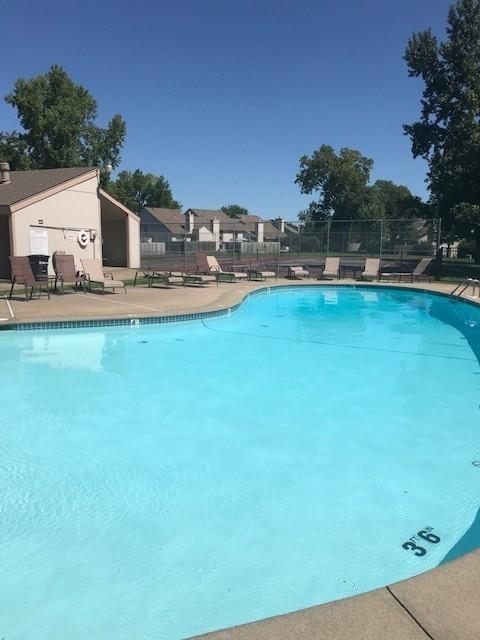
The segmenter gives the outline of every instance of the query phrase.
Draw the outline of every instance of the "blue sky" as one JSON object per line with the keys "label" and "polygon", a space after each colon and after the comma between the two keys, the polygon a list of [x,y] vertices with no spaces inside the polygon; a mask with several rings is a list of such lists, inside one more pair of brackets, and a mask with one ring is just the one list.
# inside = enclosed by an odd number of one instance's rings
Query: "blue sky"
{"label": "blue sky", "polygon": [[[375,160],[373,179],[380,177],[407,185],[414,193],[426,197],[424,162],[411,157],[409,140],[403,135],[402,124],[418,117],[421,83],[409,78],[402,55],[410,33],[429,27],[443,38],[449,0],[243,0],[179,0],[168,2],[117,0],[48,1],[14,0],[2,3],[0,30],[3,54],[0,95],[5,95],[19,76],[30,77],[46,71],[54,63],[61,63],[74,80],[86,86],[98,100],[100,125],[118,111],[126,119],[128,131],[121,167],[161,173],[169,180],[176,198],[186,207],[215,208],[235,202],[270,218],[278,215],[293,219],[311,198],[301,195],[294,182],[299,158],[324,144],[353,147]],[[0,102],[0,129],[7,130],[18,127],[14,109]]]}

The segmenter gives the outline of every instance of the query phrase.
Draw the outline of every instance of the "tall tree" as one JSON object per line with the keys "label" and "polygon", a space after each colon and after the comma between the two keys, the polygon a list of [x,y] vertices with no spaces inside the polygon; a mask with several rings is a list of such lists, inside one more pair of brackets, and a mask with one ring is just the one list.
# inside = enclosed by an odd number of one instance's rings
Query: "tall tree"
{"label": "tall tree", "polygon": [[225,205],[220,208],[224,213],[230,217],[239,217],[244,215],[248,215],[248,209],[236,204],[229,205]]}
{"label": "tall tree", "polygon": [[138,169],[132,172],[130,171],[121,171],[115,181],[111,181],[107,186],[108,192],[137,214],[144,207],[161,207],[177,209],[181,209],[181,204],[173,198],[170,186],[164,176],[157,176],[151,173],[144,173]]}
{"label": "tall tree", "polygon": [[423,157],[428,163],[427,177],[432,203],[437,207],[442,219],[445,238],[452,239],[466,233],[465,225],[471,224],[476,246],[476,260],[480,261],[480,221],[475,222],[480,203],[480,0],[458,0],[449,9],[445,41],[439,42],[430,30],[414,34],[409,40],[404,56],[411,77],[421,78],[424,84],[421,111],[419,121],[404,126],[405,133],[411,138],[413,157]]}
{"label": "tall tree", "polygon": [[97,103],[88,90],[73,81],[61,66],[53,65],[48,72],[28,80],[18,78],[12,92],[6,96],[5,101],[17,110],[22,131],[0,132],[0,159],[10,162],[12,169],[35,168],[50,168],[80,166],[98,166],[102,169],[110,163],[114,169],[120,164],[120,150],[126,137],[126,124],[120,115],[116,114],[104,129],[96,125]]}
{"label": "tall tree", "polygon": [[301,192],[307,194],[316,193],[317,197],[303,214],[304,219],[315,220],[322,220],[330,218],[347,220],[357,218],[368,217],[369,212],[367,188],[373,161],[354,149],[342,148],[337,156],[332,146],[323,145],[310,156],[303,155],[300,160],[300,168],[295,181],[300,187]]}
{"label": "tall tree", "polygon": [[378,200],[381,212],[381,217],[388,219],[420,218],[428,216],[428,207],[418,196],[414,196],[406,186],[402,185],[398,185],[391,181],[378,179],[370,188],[373,194]]}

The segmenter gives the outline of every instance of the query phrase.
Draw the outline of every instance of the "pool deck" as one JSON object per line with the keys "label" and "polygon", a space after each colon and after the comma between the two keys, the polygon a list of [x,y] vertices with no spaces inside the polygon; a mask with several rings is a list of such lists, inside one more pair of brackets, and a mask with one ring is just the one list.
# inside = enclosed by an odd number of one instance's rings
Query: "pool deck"
{"label": "pool deck", "polygon": [[[480,640],[480,553],[479,549],[450,563],[402,582],[361,595],[279,616],[199,636],[204,640],[456,640]],[[277,281],[229,283],[201,287],[149,288],[145,286],[128,287],[128,294],[68,293],[64,295],[52,295],[50,301],[44,296],[28,302],[15,297],[10,303],[1,298],[8,291],[4,285],[0,287],[0,326],[14,328],[15,324],[43,322],[152,317],[205,312],[229,308],[242,300],[248,293],[267,286],[324,284],[332,286],[360,284],[352,280],[328,281],[305,280],[299,281],[281,279]],[[400,286],[407,289],[415,288],[449,294],[456,285],[444,283],[416,283],[373,282],[364,284],[368,286]],[[115,276],[129,278],[128,273]]]}
{"label": "pool deck", "polygon": [[[228,308],[238,303],[250,292],[269,286],[284,285],[303,286],[322,284],[328,286],[360,284],[353,280],[328,281],[279,279],[265,282],[244,282],[212,284],[202,287],[174,287],[170,289],[140,285],[136,287],[127,287],[128,294],[119,291],[115,293],[76,293],[69,291],[63,295],[52,294],[50,300],[44,294],[39,298],[28,301],[18,295],[10,301],[0,299],[0,325],[5,326],[22,323],[85,320],[154,317],[214,311]],[[422,283],[364,282],[365,286],[400,286],[406,288],[420,288],[449,294],[455,286],[449,283]],[[5,296],[8,291],[4,288],[0,292],[0,296]]]}
{"label": "pool deck", "polygon": [[433,570],[399,583],[357,596],[334,602],[200,636],[204,640],[480,640],[480,549],[459,559]]}

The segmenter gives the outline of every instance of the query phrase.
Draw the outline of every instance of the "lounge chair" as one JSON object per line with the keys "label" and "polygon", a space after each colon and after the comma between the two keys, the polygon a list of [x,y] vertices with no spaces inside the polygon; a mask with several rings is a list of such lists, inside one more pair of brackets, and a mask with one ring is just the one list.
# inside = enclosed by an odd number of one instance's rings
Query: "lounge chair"
{"label": "lounge chair", "polygon": [[198,252],[195,257],[197,268],[197,274],[215,275],[218,281],[236,282],[238,280],[247,279],[249,275],[245,272],[237,271],[223,271],[215,256],[209,256]]}
{"label": "lounge chair", "polygon": [[415,268],[412,274],[412,282],[419,281],[422,277],[428,281],[432,280],[434,277],[426,273],[427,268],[433,260],[433,257],[428,257],[426,258],[422,258]]}
{"label": "lounge chair", "polygon": [[397,278],[401,281],[402,277],[408,278],[412,282],[420,280],[422,277],[429,281],[433,277],[425,273],[425,272],[434,258],[430,257],[427,258],[422,258],[417,265],[413,271],[409,272],[382,272],[380,275],[380,279],[397,279]]}
{"label": "lounge chair", "polygon": [[325,266],[319,279],[334,278],[339,278],[340,268],[340,257],[327,257],[325,262]]}
{"label": "lounge chair", "polygon": [[92,283],[99,284],[104,294],[105,289],[111,289],[114,291],[118,288],[123,288],[126,295],[126,285],[122,281],[113,279],[113,275],[109,273],[104,273],[101,263],[98,259],[83,259],[81,260],[84,272],[86,282],[88,282],[90,292]]}
{"label": "lounge chair", "polygon": [[372,258],[367,258],[365,262],[364,270],[360,275],[358,279],[363,279],[365,280],[372,279],[372,280],[379,277],[380,269],[380,259]]}
{"label": "lounge chair", "polygon": [[186,287],[186,285],[205,286],[215,281],[218,287],[218,280],[216,275],[201,274],[195,273],[187,273],[183,275],[183,282]]}
{"label": "lounge chair", "polygon": [[135,274],[133,285],[135,287],[137,283],[137,278],[138,280],[139,276],[147,280],[147,284],[149,284],[149,279],[154,271],[156,271],[157,270],[153,267],[148,267],[137,270]]}
{"label": "lounge chair", "polygon": [[305,278],[309,276],[309,271],[301,266],[290,265],[288,268],[288,272],[287,277],[292,278]]}
{"label": "lounge chair", "polygon": [[411,280],[413,271],[405,272],[384,272],[382,271],[379,276],[379,280],[385,279],[388,280],[393,279],[397,279],[401,282],[403,278]]}
{"label": "lounge chair", "polygon": [[78,287],[83,287],[85,290],[85,277],[78,272],[75,267],[74,257],[73,255],[61,254],[55,252],[52,257],[52,262],[55,273],[54,289],[57,289],[58,282],[60,281],[61,292],[64,293],[64,284],[74,284],[74,291],[77,291]]}
{"label": "lounge chair", "polygon": [[244,280],[248,279],[248,273],[245,271],[224,271],[215,256],[206,256],[207,262],[210,269],[210,273],[216,273],[218,281],[235,282],[238,280]]}
{"label": "lounge chair", "polygon": [[150,287],[154,286],[154,282],[157,282],[167,288],[171,288],[174,285],[184,285],[184,278],[185,274],[179,272],[175,272],[152,270],[147,277],[148,286]]}
{"label": "lounge chair", "polygon": [[273,270],[268,270],[265,265],[259,265],[252,266],[248,268],[248,276],[250,280],[257,280],[264,281],[268,278],[277,278],[277,273]]}
{"label": "lounge chair", "polygon": [[[48,298],[50,298],[50,290],[49,286],[50,278],[48,275],[42,276],[35,276],[32,270],[29,258],[26,256],[15,256],[10,257],[11,271],[11,286],[9,294],[9,298],[12,299],[13,290],[15,285],[24,285],[25,291],[25,300],[28,300],[32,298],[34,291],[38,290],[40,296],[42,291],[42,285],[44,285]],[[28,289],[30,289],[30,293],[28,296]]]}

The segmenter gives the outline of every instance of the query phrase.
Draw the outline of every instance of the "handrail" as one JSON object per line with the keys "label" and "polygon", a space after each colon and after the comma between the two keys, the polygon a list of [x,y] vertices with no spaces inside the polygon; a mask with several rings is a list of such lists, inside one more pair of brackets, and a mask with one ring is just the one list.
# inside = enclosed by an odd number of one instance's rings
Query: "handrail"
{"label": "handrail", "polygon": [[[465,278],[461,283],[456,286],[450,294],[450,297],[461,297],[464,292],[470,287],[472,287],[472,293],[470,297],[480,297],[480,280],[472,278]],[[476,291],[478,287],[479,296],[475,296]]]}

